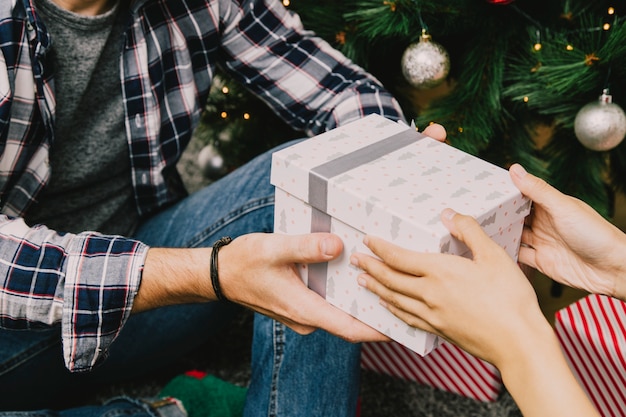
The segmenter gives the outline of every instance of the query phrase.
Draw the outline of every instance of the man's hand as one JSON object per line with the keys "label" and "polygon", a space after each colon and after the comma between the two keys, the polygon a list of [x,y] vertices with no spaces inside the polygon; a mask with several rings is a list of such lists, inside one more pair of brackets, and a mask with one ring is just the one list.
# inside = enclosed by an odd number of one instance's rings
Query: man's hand
{"label": "man's hand", "polygon": [[[306,334],[320,328],[351,342],[368,341],[389,341],[387,337],[330,304],[304,284],[297,271],[296,264],[326,262],[337,257],[343,248],[340,238],[329,233],[318,233],[294,236],[277,234],[254,233],[239,237],[220,249],[218,267],[220,285],[223,293],[227,299],[282,322],[298,333]],[[211,248],[179,249],[151,248],[148,252],[141,284],[134,304],[133,313],[166,305],[217,300],[211,283],[210,272]]]}
{"label": "man's hand", "polygon": [[298,274],[295,264],[306,264],[330,261],[338,256],[343,248],[340,238],[328,233],[314,233],[305,235],[251,234],[240,237],[220,250],[219,272],[224,294],[228,299],[280,321],[298,333],[306,334],[320,328],[352,342],[363,341],[383,341],[389,339],[377,331],[331,305],[316,293],[306,287]]}

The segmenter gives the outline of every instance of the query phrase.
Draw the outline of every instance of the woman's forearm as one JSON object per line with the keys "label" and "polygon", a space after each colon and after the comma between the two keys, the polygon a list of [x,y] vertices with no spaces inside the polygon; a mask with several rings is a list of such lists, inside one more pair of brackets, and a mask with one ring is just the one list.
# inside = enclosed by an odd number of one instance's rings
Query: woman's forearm
{"label": "woman's forearm", "polygon": [[524,342],[513,345],[513,349],[503,362],[498,365],[505,385],[525,417],[542,417],[546,416],[581,417],[600,416],[572,373],[561,351],[560,346],[552,328],[547,322],[541,329],[533,328]]}

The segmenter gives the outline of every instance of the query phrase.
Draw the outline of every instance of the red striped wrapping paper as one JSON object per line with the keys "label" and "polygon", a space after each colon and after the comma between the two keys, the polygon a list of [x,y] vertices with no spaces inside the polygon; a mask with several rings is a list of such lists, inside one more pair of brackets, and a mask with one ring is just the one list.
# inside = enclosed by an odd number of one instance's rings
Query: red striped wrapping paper
{"label": "red striped wrapping paper", "polygon": [[494,366],[471,355],[452,344],[442,341],[439,347],[426,356],[422,357],[395,342],[383,343],[364,343],[361,356],[361,368],[413,381],[484,402],[494,402],[502,391],[503,384],[499,373]]}
{"label": "red striped wrapping paper", "polygon": [[597,408],[603,416],[626,416],[626,303],[610,297],[599,295],[590,295],[556,312],[555,329],[566,357],[573,372]]}

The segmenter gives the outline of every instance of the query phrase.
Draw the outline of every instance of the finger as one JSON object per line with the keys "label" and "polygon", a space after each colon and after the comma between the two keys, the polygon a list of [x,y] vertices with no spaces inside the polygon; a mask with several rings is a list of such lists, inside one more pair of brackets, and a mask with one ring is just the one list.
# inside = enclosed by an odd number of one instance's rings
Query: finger
{"label": "finger", "polygon": [[411,313],[390,303],[383,303],[384,306],[393,314],[401,320],[411,326],[440,336],[439,332],[432,326],[428,320],[428,309],[423,303],[416,303],[415,300]]}
{"label": "finger", "polygon": [[316,326],[332,334],[340,337],[350,342],[377,341],[385,341],[389,338],[377,330],[362,322],[343,311],[333,306],[321,298],[318,298],[321,302],[313,309],[309,311],[309,317],[311,317]]}
{"label": "finger", "polygon": [[535,269],[537,269],[536,252],[534,248],[526,246],[521,246],[518,253],[518,262],[522,263]]}
{"label": "finger", "polygon": [[434,123],[424,129],[423,134],[441,142],[445,141],[447,134],[445,129],[442,125]]}
{"label": "finger", "polygon": [[358,281],[360,285],[380,297],[382,303],[394,306],[405,311],[412,308],[414,303],[422,303],[424,299],[424,295],[427,291],[423,290],[421,284],[428,285],[426,279],[395,272],[389,274],[372,272],[368,271],[359,275]]}
{"label": "finger", "polygon": [[352,263],[363,270],[366,274],[361,274],[357,277],[360,285],[368,289],[378,295],[386,299],[392,297],[394,293],[410,294],[416,298],[421,298],[421,293],[418,286],[419,277],[394,269],[387,264],[375,258],[365,255],[354,254],[351,258]]}
{"label": "finger", "polygon": [[414,290],[407,294],[400,292],[396,292],[378,282],[375,278],[363,273],[360,282],[369,290],[380,297],[380,304],[401,320],[411,326],[431,333],[440,334],[436,327],[432,322],[432,315],[431,308],[428,303],[421,295],[427,291],[428,278],[420,278],[412,277],[413,284],[422,284],[425,286],[418,285],[414,285]]}
{"label": "finger", "polygon": [[314,263],[330,261],[340,255],[343,249],[343,244],[341,240],[338,236],[328,233],[313,233],[301,235],[287,235],[273,234],[271,238],[265,243],[272,246],[266,249],[276,254],[276,256],[280,262],[291,263]]}
{"label": "finger", "polygon": [[258,305],[243,304],[260,313],[279,321],[297,333],[307,335],[318,329],[322,329],[351,342],[372,341],[389,341],[388,337],[379,332],[332,305],[318,294],[305,287],[304,291],[292,292],[287,291],[290,295],[290,304],[270,310]]}
{"label": "finger", "polygon": [[536,203],[543,206],[550,206],[557,203],[555,200],[563,198],[563,194],[543,180],[529,173],[519,164],[514,164],[508,169],[512,180],[516,187],[526,196]]}
{"label": "finger", "polygon": [[[403,271],[411,275],[420,276],[437,269],[441,263],[441,254],[416,252],[399,246],[392,243],[381,238],[373,236],[367,236],[363,243],[376,255],[383,260],[385,264],[398,271]],[[364,260],[372,267],[378,266],[363,255],[359,254],[355,254],[355,266],[361,267],[361,261]],[[381,270],[377,270],[376,274],[380,274]]]}
{"label": "finger", "polygon": [[502,250],[502,248],[493,241],[484,231],[478,223],[473,217],[456,213],[453,209],[445,209],[442,213],[442,221],[454,237],[466,244],[473,254],[474,259],[489,254],[494,251]]}
{"label": "finger", "polygon": [[534,234],[531,228],[529,227],[525,227],[522,229],[521,242],[523,244],[532,247],[534,247]]}

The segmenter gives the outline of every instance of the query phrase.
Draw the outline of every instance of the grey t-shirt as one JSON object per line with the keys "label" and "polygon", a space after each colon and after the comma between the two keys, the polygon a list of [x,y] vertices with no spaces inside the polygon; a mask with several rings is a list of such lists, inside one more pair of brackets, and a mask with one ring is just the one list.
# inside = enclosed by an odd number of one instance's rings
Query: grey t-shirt
{"label": "grey t-shirt", "polygon": [[120,79],[120,53],[122,46],[126,13],[124,0],[105,14],[93,17],[79,15],[60,8],[49,0],[36,0],[35,5],[51,35],[55,80],[56,111],[55,138],[50,152],[51,180],[25,217],[29,224],[42,223],[60,232],[99,231],[108,234],[130,235],[136,225],[138,218],[131,181],[130,162],[124,122],[124,109]]}

